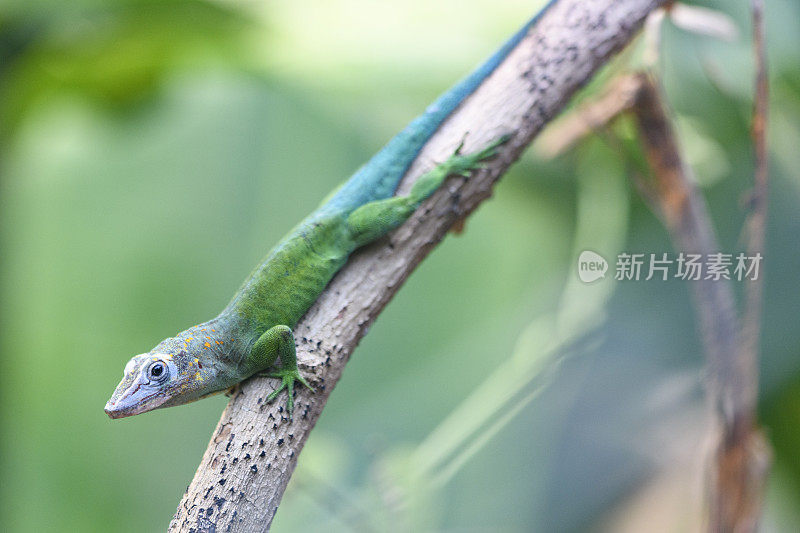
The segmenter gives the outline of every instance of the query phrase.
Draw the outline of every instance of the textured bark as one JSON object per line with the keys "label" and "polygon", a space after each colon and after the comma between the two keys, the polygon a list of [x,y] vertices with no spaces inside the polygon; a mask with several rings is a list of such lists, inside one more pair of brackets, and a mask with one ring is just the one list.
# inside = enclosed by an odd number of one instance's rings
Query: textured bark
{"label": "textured bark", "polygon": [[263,399],[273,390],[274,380],[252,379],[244,383],[226,407],[197,471],[170,525],[170,531],[267,531],[304,445],[351,353],[378,314],[416,266],[456,223],[472,211],[490,195],[493,184],[542,128],[609,57],[630,41],[648,14],[663,2],[659,0],[562,0],[552,7],[490,78],[447,121],[426,146],[404,179],[403,190],[418,176],[449,155],[467,134],[464,151],[476,150],[506,132],[513,137],[500,151],[500,155],[468,180],[452,179],[419,209],[410,220],[388,238],[357,253],[331,283],[295,330],[300,368],[318,389],[315,393],[299,390],[293,423],[284,418],[281,404],[265,405]]}

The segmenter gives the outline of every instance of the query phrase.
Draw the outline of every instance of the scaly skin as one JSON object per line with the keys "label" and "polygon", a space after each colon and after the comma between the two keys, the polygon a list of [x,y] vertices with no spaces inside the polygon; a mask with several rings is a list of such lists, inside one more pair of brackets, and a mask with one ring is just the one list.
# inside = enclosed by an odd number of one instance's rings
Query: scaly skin
{"label": "scaly skin", "polygon": [[[217,317],[164,340],[148,352],[133,357],[125,368],[123,377],[104,409],[111,418],[121,418],[160,408],[184,404],[224,390],[257,373],[279,378],[282,384],[267,400],[272,401],[284,388],[288,391],[287,410],[291,418],[295,381],[310,388],[297,369],[293,328],[355,249],[379,238],[403,223],[426,198],[450,175],[468,176],[485,159],[494,155],[496,147],[506,141],[505,136],[481,151],[467,155],[456,153],[445,162],[420,178],[407,196],[392,197],[400,180],[423,146],[458,105],[475,90],[519,42],[546,7],[480,67],[444,94],[351,177],[319,208],[282,239],[244,283],[228,305]],[[268,373],[278,359],[281,367]]]}

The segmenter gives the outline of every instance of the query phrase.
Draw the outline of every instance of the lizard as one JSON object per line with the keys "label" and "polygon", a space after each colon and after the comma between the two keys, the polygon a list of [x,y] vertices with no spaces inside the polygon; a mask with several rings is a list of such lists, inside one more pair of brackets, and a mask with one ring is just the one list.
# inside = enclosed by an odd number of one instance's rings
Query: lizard
{"label": "lizard", "polygon": [[525,36],[530,28],[555,0],[546,6],[474,71],[444,93],[419,116],[410,123],[281,240],[255,268],[220,314],[214,318],[163,340],[149,351],[132,357],[125,366],[122,379],[105,406],[105,413],[113,419],[127,417],[156,409],[185,404],[231,388],[255,374],[279,379],[280,383],[265,401],[271,402],[285,389],[287,393],[286,409],[291,420],[294,406],[294,390],[296,383],[314,390],[298,369],[293,329],[354,250],[380,238],[401,225],[449,176],[458,175],[466,178],[487,159],[493,157],[509,136],[502,136],[482,149],[470,154],[461,154],[461,145],[448,159],[420,177],[407,195],[395,196],[395,189],[421,149],[456,108],[479,87]]}

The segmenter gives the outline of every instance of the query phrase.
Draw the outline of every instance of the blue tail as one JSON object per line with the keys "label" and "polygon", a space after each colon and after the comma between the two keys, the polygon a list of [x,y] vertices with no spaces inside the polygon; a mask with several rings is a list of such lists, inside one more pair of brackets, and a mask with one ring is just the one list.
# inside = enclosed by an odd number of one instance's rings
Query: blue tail
{"label": "blue tail", "polygon": [[399,133],[353,175],[322,208],[351,210],[371,201],[387,198],[393,195],[400,181],[421,149],[444,121],[495,69],[527,34],[530,28],[556,0],[551,1],[483,64],[441,96],[403,130]]}

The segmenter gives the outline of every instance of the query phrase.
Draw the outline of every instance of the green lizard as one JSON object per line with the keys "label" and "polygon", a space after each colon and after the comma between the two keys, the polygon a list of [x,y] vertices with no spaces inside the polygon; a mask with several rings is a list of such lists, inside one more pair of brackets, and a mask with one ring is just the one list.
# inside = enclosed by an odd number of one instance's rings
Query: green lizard
{"label": "green lizard", "polygon": [[[266,399],[271,402],[283,390],[288,391],[287,412],[292,415],[295,383],[311,388],[298,370],[292,330],[354,250],[383,236],[401,224],[451,175],[467,176],[485,160],[493,156],[506,136],[475,153],[463,155],[458,150],[447,160],[419,178],[407,196],[393,196],[398,183],[423,146],[443,122],[494,70],[526,34],[545,8],[477,69],[440,97],[364,165],[325,202],[281,240],[254,270],[226,307],[216,318],[188,329],[162,341],[148,352],[133,357],[126,365],[123,377],[104,409],[111,418],[122,418],[160,408],[184,404],[227,389],[256,373],[281,379],[280,386]],[[281,367],[268,373],[278,359]]]}

